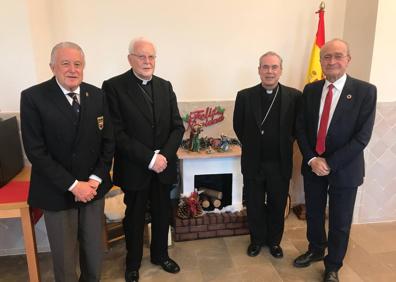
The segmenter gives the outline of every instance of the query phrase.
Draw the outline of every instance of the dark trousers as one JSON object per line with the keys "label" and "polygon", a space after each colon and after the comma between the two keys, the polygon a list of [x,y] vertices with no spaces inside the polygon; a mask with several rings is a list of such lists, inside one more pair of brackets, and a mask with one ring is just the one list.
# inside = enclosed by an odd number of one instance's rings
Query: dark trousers
{"label": "dark trousers", "polygon": [[151,224],[151,239],[150,254],[152,262],[160,262],[168,258],[168,236],[170,212],[170,191],[171,185],[167,184],[163,184],[159,182],[157,176],[153,176],[147,187],[145,189],[137,191],[125,191],[124,202],[126,206],[125,216],[123,220],[123,225],[125,237],[127,253],[126,258],[126,271],[138,270],[140,268],[143,252],[143,239],[145,220],[145,215],[148,201],[150,202]]}
{"label": "dark trousers", "polygon": [[289,188],[289,180],[282,177],[279,163],[274,163],[263,163],[260,174],[257,178],[249,179],[244,179],[244,186],[246,197],[247,216],[251,239],[251,243],[262,245],[266,244],[270,246],[279,245],[283,236],[284,226],[284,214]]}
{"label": "dark trousers", "polygon": [[[93,282],[100,281],[103,252],[103,226],[104,204],[104,199],[93,201],[74,209],[58,211],[50,211],[44,210],[44,216],[51,252],[53,262],[55,281],[60,282],[65,282],[86,281]],[[79,280],[76,271],[78,253],[79,254],[80,268],[81,274]]]}
{"label": "dark trousers", "polygon": [[[353,217],[353,213],[357,190],[357,187],[336,187],[328,184],[327,177],[316,177],[315,181],[304,179],[304,185],[306,206],[307,218],[307,238],[309,242],[309,250],[316,252],[321,252],[328,248],[328,253],[324,260],[326,271],[338,271],[342,266],[347,249],[351,225]],[[325,213],[327,201],[327,196],[329,196],[329,227],[328,236],[326,236],[325,223]]]}

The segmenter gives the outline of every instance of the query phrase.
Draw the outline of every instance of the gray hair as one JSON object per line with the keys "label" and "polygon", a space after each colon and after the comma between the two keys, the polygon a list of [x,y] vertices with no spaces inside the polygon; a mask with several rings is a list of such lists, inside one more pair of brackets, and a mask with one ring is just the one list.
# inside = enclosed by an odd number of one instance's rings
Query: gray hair
{"label": "gray hair", "polygon": [[77,50],[81,53],[84,65],[85,63],[85,55],[81,47],[77,44],[72,42],[67,42],[67,41],[65,42],[61,42],[57,44],[52,48],[50,60],[50,64],[51,66],[54,65],[55,61],[56,54],[59,49],[64,48],[69,48]]}
{"label": "gray hair", "polygon": [[148,39],[144,37],[138,37],[133,39],[130,42],[128,50],[130,55],[131,54],[134,53],[135,46],[138,42],[139,43],[143,42],[151,44],[153,47],[156,54],[156,48],[153,42]]}
{"label": "gray hair", "polygon": [[331,43],[335,42],[339,42],[345,45],[345,46],[347,50],[347,56],[351,57],[350,56],[350,49],[349,45],[345,40],[337,38],[335,38],[327,42],[321,47],[320,52],[320,58],[321,58],[323,54],[322,54],[324,49]]}
{"label": "gray hair", "polygon": [[264,57],[271,56],[275,56],[279,59],[280,63],[280,67],[282,70],[283,66],[282,68],[283,61],[282,57],[280,55],[273,51],[269,51],[265,53],[261,56],[260,55],[259,62],[259,67],[261,67],[261,61]]}

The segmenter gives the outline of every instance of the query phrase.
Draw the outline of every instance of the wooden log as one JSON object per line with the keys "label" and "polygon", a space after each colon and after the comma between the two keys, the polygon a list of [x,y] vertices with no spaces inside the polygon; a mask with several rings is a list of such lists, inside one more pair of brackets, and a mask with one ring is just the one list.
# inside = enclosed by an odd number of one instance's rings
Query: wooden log
{"label": "wooden log", "polygon": [[220,207],[222,203],[221,200],[218,199],[213,197],[208,197],[210,196],[201,193],[199,197],[201,204],[202,208],[207,209],[209,209],[211,206],[215,208],[219,208]]}
{"label": "wooden log", "polygon": [[215,198],[221,200],[222,200],[223,196],[223,193],[220,191],[219,191],[205,187],[202,187],[198,188],[198,190],[203,192],[200,194],[204,194],[213,198]]}
{"label": "wooden log", "polygon": [[201,202],[201,206],[206,209],[209,208],[211,203],[210,200],[208,196],[203,194],[200,194],[199,197]]}
{"label": "wooden log", "polygon": [[212,204],[215,208],[219,208],[221,205],[221,200],[213,198],[212,199]]}

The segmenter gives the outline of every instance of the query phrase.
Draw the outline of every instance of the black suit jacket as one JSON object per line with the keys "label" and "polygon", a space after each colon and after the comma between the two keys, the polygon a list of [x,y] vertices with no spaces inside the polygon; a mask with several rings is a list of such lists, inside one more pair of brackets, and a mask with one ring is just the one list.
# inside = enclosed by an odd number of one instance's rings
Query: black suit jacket
{"label": "black suit jacket", "polygon": [[148,167],[155,150],[160,150],[161,154],[165,156],[168,162],[166,169],[158,175],[160,181],[165,184],[171,184],[176,182],[177,177],[176,162],[177,158],[176,153],[180,145],[184,131],[184,125],[179,113],[176,96],[169,81],[153,76],[152,85],[154,106],[152,107],[147,103],[132,71],[129,70],[123,74],[104,81],[102,88],[107,96],[115,132],[116,146],[113,174],[114,183],[125,190],[140,190],[146,187],[149,180],[155,174]]}
{"label": "black suit jacket", "polygon": [[[253,87],[239,91],[236,98],[233,119],[233,125],[235,133],[242,144],[241,169],[244,177],[251,178],[256,177],[260,167],[261,134],[260,125],[262,121],[261,102],[260,95],[262,95],[262,86],[259,84]],[[301,92],[295,89],[280,84],[281,103],[280,108],[280,159],[282,174],[286,179],[290,179],[292,171],[292,162],[294,135],[294,129],[296,109],[296,104]]]}
{"label": "black suit jacket", "polygon": [[[62,210],[72,208],[84,203],[75,203],[73,194],[68,189],[76,180],[87,181],[90,175],[94,174],[101,178],[102,182],[98,189],[96,199],[101,198],[111,187],[111,181],[109,173],[114,150],[114,142],[112,128],[106,104],[101,90],[91,85],[84,83],[80,84],[80,100],[81,108],[79,125],[74,124],[74,113],[70,104],[54,78],[22,91],[20,105],[22,138],[26,154],[32,165],[30,188],[28,201],[31,206],[51,210]],[[100,121],[103,117],[103,127],[101,130]]]}
{"label": "black suit jacket", "polygon": [[[331,172],[328,178],[330,184],[334,186],[349,187],[355,187],[363,184],[364,172],[364,156],[363,151],[370,140],[373,128],[375,116],[377,91],[375,86],[366,82],[347,76],[346,82],[337,105],[329,126],[326,138],[326,150],[323,156],[331,168]],[[319,110],[322,91],[325,81],[321,80],[305,86],[298,112],[298,116],[296,124],[296,131],[299,146],[303,156],[302,173],[307,180],[317,177],[311,170],[307,163],[309,160],[318,155],[315,151],[319,118]]]}

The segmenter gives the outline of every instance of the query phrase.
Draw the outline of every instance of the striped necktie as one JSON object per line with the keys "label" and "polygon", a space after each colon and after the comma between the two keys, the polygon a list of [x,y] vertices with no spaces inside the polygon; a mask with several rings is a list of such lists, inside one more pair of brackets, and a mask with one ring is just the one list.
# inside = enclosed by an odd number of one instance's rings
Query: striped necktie
{"label": "striped necktie", "polygon": [[80,109],[80,105],[77,98],[77,94],[72,92],[66,94],[71,97],[73,99],[72,106],[73,110],[75,113],[77,118],[79,117]]}

